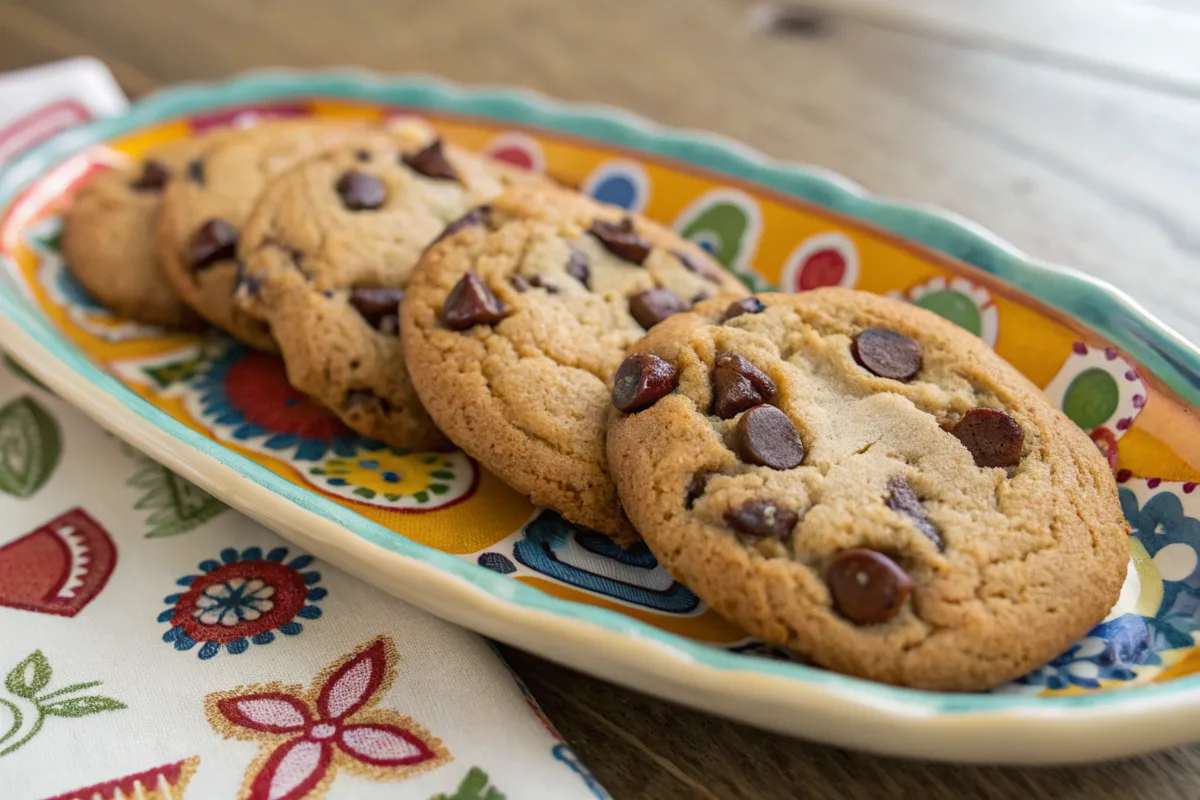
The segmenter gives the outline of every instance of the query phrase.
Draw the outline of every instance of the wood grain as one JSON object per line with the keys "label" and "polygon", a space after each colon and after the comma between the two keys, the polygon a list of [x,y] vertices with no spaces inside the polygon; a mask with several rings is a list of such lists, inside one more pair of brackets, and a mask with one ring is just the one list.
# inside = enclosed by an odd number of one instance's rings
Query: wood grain
{"label": "wood grain", "polygon": [[[136,95],[176,81],[216,78],[254,67],[356,65],[382,70],[430,72],[464,82],[520,84],[566,99],[617,104],[665,123],[722,132],[782,159],[812,162],[845,174],[876,191],[945,206],[976,220],[1039,257],[1065,263],[1115,283],[1189,337],[1200,340],[1200,317],[1191,308],[1200,280],[1200,100],[1177,88],[1195,77],[1187,69],[1166,71],[1169,87],[1048,55],[1035,36],[1019,48],[998,48],[977,36],[954,36],[906,18],[864,15],[861,4],[829,4],[795,35],[773,34],[750,22],[754,3],[735,0],[612,0],[587,5],[550,0],[336,0],[196,0],[183,4],[148,0],[0,0],[0,68],[9,69],[67,55],[90,54],[106,60],[127,90]],[[1186,748],[1105,765],[1068,769],[1017,769],[946,767],[873,757],[791,740],[677,707],[581,675],[511,650],[509,658],[586,763],[616,798],[978,798],[1018,800],[1031,797],[1173,799],[1200,797],[1200,748]],[[1157,0],[1140,5],[1200,20],[1189,0]]]}

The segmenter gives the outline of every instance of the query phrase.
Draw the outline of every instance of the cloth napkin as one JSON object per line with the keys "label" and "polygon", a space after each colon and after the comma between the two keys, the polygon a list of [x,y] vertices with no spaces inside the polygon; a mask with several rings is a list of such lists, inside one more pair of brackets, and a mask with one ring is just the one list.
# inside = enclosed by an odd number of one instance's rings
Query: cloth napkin
{"label": "cloth napkin", "polygon": [[[460,800],[581,799],[608,797],[547,720],[528,691],[485,640],[413,608],[307,554],[121,443],[6,359],[0,381],[0,800],[159,798],[294,800],[299,798]],[[76,60],[0,78],[0,159],[66,125],[125,107],[107,69],[96,62]]]}

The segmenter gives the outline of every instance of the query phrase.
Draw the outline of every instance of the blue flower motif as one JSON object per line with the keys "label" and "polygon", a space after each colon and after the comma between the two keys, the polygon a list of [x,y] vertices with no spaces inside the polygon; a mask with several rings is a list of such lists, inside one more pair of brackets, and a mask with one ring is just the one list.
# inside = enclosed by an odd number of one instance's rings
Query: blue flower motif
{"label": "blue flower motif", "polygon": [[382,443],[358,437],[327,409],[290,387],[280,359],[253,351],[239,343],[232,343],[191,380],[192,388],[197,392],[202,416],[211,423],[232,428],[229,435],[240,443],[254,444],[280,456],[288,456],[297,461],[320,461],[330,452],[342,458],[351,458],[361,451],[377,451],[385,448]]}
{"label": "blue flower motif", "polygon": [[[1156,616],[1148,617],[1130,613],[1101,623],[1083,639],[1047,665],[1020,679],[1019,683],[1058,689],[1076,686],[1091,689],[1099,688],[1103,680],[1127,681],[1136,678],[1134,667],[1144,665],[1162,665],[1162,652],[1195,645],[1194,633],[1200,630],[1200,570],[1194,566],[1186,576],[1164,576],[1163,597]],[[1159,491],[1140,507],[1136,496],[1130,489],[1122,487],[1119,492],[1122,509],[1135,537],[1152,558],[1168,547],[1175,547],[1176,561],[1182,556],[1184,563],[1198,563],[1195,554],[1200,552],[1200,520],[1185,515],[1181,498],[1169,491]],[[1192,552],[1180,551],[1180,547],[1190,548]]]}
{"label": "blue flower motif", "polygon": [[234,548],[226,548],[219,553],[219,559],[206,559],[198,564],[201,574],[186,576],[175,582],[187,590],[169,595],[163,599],[168,607],[158,615],[158,621],[171,625],[162,638],[177,650],[186,651],[200,645],[197,655],[202,660],[212,659],[223,647],[232,655],[244,654],[251,644],[264,645],[275,641],[277,631],[286,636],[296,636],[305,629],[300,620],[317,620],[323,615],[318,603],[327,596],[327,590],[317,585],[321,579],[320,573],[307,568],[314,562],[312,556],[300,555],[288,560],[289,550],[283,547],[274,548],[264,556],[261,547],[250,547],[240,552]]}

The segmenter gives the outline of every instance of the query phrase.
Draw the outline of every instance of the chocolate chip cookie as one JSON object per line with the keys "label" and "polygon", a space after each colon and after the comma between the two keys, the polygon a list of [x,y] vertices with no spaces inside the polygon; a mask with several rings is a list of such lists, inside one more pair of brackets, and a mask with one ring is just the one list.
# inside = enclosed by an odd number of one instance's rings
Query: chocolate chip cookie
{"label": "chocolate chip cookie", "polygon": [[537,181],[533,176],[463,152],[445,144],[424,124],[393,128],[394,142],[344,148],[311,159],[276,178],[266,189],[244,230],[240,253],[243,266],[236,293],[237,304],[249,314],[266,322],[284,358],[290,382],[336,411],[353,430],[401,449],[435,449],[448,445],[419,402],[407,372],[398,333],[399,302],[412,270],[424,249],[452,221],[515,181]]}
{"label": "chocolate chip cookie", "polygon": [[207,320],[257,348],[272,351],[276,349],[264,323],[241,312],[234,304],[233,294],[236,278],[236,252],[241,229],[267,180],[312,155],[347,142],[368,142],[381,131],[368,126],[315,120],[268,121],[217,141],[189,161],[182,173],[166,185],[157,230],[158,255],[166,276],[183,300]]}
{"label": "chocolate chip cookie", "polygon": [[703,298],[720,295],[726,303],[747,293],[743,286],[701,250],[661,225],[562,189],[513,189],[451,224],[426,254],[411,278],[401,308],[401,329],[407,363],[417,392],[437,425],[459,446],[535,503],[553,508],[570,520],[627,542],[637,538],[618,504],[615,488],[605,469],[604,432],[608,402],[608,383],[628,347],[652,327]]}
{"label": "chocolate chip cookie", "polygon": [[1057,656],[1107,614],[1118,596],[1129,559],[1126,528],[1108,463],[1087,436],[1047,402],[1039,390],[981,341],[932,313],[882,297],[840,289],[825,289],[797,295],[763,294],[731,304],[707,302],[654,328],[620,366],[613,387],[608,457],[626,512],[662,564],[714,608],[758,637],[793,648],[825,667],[875,680],[925,689],[980,690],[1013,679]]}
{"label": "chocolate chip cookie", "polygon": [[141,323],[175,328],[200,329],[204,320],[184,303],[163,273],[155,251],[155,232],[163,191],[171,177],[185,169],[189,161],[216,140],[210,136],[160,146],[121,167],[100,173],[81,188],[64,217],[63,250],[69,271],[90,295],[119,315]]}

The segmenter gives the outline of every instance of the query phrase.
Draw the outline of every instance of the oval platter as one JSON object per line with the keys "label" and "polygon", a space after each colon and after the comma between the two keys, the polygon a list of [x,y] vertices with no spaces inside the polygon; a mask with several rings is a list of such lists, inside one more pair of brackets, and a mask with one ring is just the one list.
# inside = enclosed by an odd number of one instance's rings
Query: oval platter
{"label": "oval platter", "polygon": [[[997,763],[1062,763],[1128,755],[1200,738],[1200,567],[1200,414],[1200,352],[1118,291],[1076,272],[1033,260],[977,226],[944,211],[872,196],[844,179],[815,168],[773,162],[737,143],[707,134],[665,129],[613,108],[561,104],[523,90],[459,87],[425,77],[384,77],[341,71],[321,73],[260,72],[223,83],[173,88],[138,102],[128,114],[67,131],[29,153],[0,175],[0,341],[17,361],[96,421],[203,489],[328,561],[424,609],[481,633],[615,682],[755,725],[832,744],[903,756]],[[884,686],[820,670],[745,636],[667,575],[645,549],[626,551],[525,501],[464,455],[402,452],[356,438],[325,411],[289,388],[280,362],[219,337],[168,333],[123,321],[85,296],[65,269],[58,247],[60,214],[82,181],[146,148],[217,125],[247,124],[280,114],[372,119],[415,114],[434,124],[449,141],[552,176],[599,199],[642,211],[701,244],[755,289],[802,290],[836,284],[894,296],[940,313],[983,338],[1038,385],[1097,442],[1116,472],[1122,505],[1133,530],[1128,578],[1117,607],[1091,634],[1042,669],[987,694],[942,694]]]}

